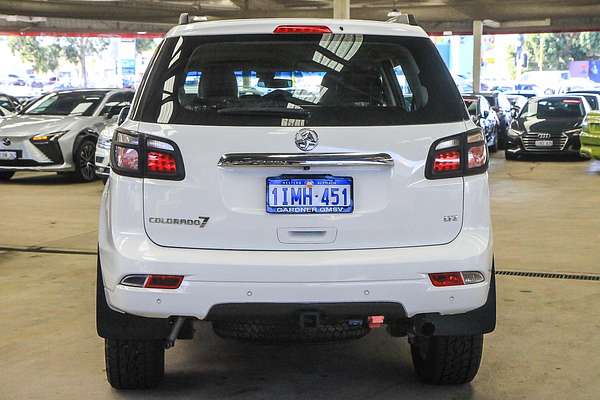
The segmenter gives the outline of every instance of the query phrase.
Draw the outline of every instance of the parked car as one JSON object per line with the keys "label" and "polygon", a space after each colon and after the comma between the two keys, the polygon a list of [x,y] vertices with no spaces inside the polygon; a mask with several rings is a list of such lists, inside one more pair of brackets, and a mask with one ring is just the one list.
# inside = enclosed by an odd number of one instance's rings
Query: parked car
{"label": "parked car", "polygon": [[113,136],[117,127],[123,123],[130,109],[130,101],[119,104],[120,112],[118,118],[108,123],[100,133],[97,140],[95,155],[95,159],[96,175],[100,177],[103,182],[106,183],[108,179],[110,171],[110,150]]}
{"label": "parked car", "polygon": [[580,135],[581,146],[580,150],[580,154],[585,157],[600,160],[600,111],[590,111],[585,118],[582,125],[582,131]]}
{"label": "parked car", "polygon": [[94,153],[98,134],[109,121],[117,116],[120,110],[112,105],[117,102],[122,102],[125,97],[131,99],[133,92],[119,89],[90,89],[53,92],[39,98],[18,115],[0,122],[0,180],[8,180],[18,171],[30,170],[65,173],[83,181],[95,180]]}
{"label": "parked car", "polygon": [[498,135],[500,123],[495,111],[491,107],[486,97],[479,95],[463,95],[463,99],[473,122],[482,129],[485,135],[486,142],[491,152],[496,152],[498,149]]}
{"label": "parked car", "polygon": [[[487,172],[488,154],[483,132],[468,118],[464,103],[436,47],[421,27],[371,21],[308,19],[262,19],[188,24],[169,31],[155,56],[126,121],[116,131],[112,145],[109,190],[104,191],[100,212],[97,294],[97,330],[105,342],[108,382],[117,389],[147,388],[157,385],[164,374],[164,351],[179,338],[192,338],[191,321],[212,322],[213,330],[222,338],[257,340],[329,340],[357,338],[386,323],[392,336],[409,336],[414,366],[421,380],[435,384],[460,384],[473,380],[481,360],[483,335],[495,327],[495,289]],[[236,72],[299,73],[286,89],[239,96],[241,87],[257,87],[259,80],[236,80]],[[195,91],[184,91],[187,74],[202,72]],[[404,76],[407,87],[392,81]],[[320,84],[309,91],[315,78]]]}
{"label": "parked car", "polygon": [[7,94],[1,93],[0,94],[0,107],[1,107],[13,113],[20,111],[22,107],[20,101],[15,97]]}
{"label": "parked car", "polygon": [[517,95],[525,97],[528,99],[538,96],[537,92],[532,90],[515,90],[513,91],[505,92],[505,95],[509,96],[513,95]]}
{"label": "parked car", "polygon": [[578,95],[585,97],[589,104],[592,110],[599,110],[600,108],[600,90],[594,90],[586,91],[583,90],[579,91],[571,91],[567,94]]}
{"label": "parked car", "polygon": [[556,95],[547,97],[533,98],[528,102],[512,125],[508,137],[507,148],[505,154],[506,159],[516,159],[519,155],[534,154],[580,153],[580,135],[583,121],[586,115],[590,111],[590,107],[585,98],[575,95]]}
{"label": "parked car", "polygon": [[512,113],[513,118],[514,118],[527,102],[528,98],[522,95],[508,94],[507,97],[512,107],[516,112]]}
{"label": "parked car", "polygon": [[513,115],[513,108],[505,93],[499,92],[482,92],[481,94],[487,99],[492,109],[496,114],[499,124],[497,133],[498,137],[498,148],[504,149],[507,138],[508,130],[511,126]]}

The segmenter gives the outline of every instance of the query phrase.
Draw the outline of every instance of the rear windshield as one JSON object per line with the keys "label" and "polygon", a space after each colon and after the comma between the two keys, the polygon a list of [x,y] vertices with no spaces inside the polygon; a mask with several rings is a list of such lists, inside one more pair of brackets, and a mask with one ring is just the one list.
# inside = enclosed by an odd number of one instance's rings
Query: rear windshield
{"label": "rear windshield", "polygon": [[134,114],[134,119],[148,122],[201,125],[304,126],[431,124],[463,120],[467,118],[462,100],[451,77],[431,41],[426,38],[396,37],[345,34],[326,34],[322,35],[241,35],[169,38],[160,49]]}
{"label": "rear windshield", "polygon": [[24,114],[31,115],[54,115],[59,116],[76,115],[91,116],[106,94],[106,91],[77,91],[73,92],[67,92],[51,93],[42,97],[30,105],[24,112]]}
{"label": "rear windshield", "polygon": [[582,100],[574,98],[555,98],[551,99],[542,99],[530,101],[524,108],[522,114],[525,117],[534,117],[538,119],[559,118],[579,118],[585,116],[585,109]]}

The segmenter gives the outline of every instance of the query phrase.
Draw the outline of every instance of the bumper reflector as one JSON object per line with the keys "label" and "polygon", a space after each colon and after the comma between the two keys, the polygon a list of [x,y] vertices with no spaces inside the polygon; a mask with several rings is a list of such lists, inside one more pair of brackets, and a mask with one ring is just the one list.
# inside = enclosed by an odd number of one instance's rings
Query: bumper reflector
{"label": "bumper reflector", "polygon": [[183,280],[184,276],[172,275],[149,275],[145,283],[144,288],[171,289],[177,289],[181,284]]}
{"label": "bumper reflector", "polygon": [[454,272],[432,273],[429,274],[429,277],[433,285],[437,287],[456,286],[473,284],[483,282],[485,279],[482,273],[477,271],[464,271],[462,272]]}

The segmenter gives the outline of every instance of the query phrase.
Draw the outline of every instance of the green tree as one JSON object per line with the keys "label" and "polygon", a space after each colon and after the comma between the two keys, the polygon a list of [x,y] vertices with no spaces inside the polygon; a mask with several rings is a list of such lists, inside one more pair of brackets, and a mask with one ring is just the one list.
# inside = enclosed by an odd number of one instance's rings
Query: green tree
{"label": "green tree", "polygon": [[527,35],[525,39],[525,48],[530,56],[529,61],[528,70],[563,70],[568,68],[569,62],[586,60],[600,57],[600,32],[582,32],[580,33],[553,33],[535,34]]}
{"label": "green tree", "polygon": [[44,73],[54,71],[58,68],[59,62],[62,52],[61,47],[56,43],[45,45],[36,37],[24,36],[17,37],[11,37],[8,42],[9,47],[14,55],[18,54],[23,61],[31,63],[35,71],[39,73]]}
{"label": "green tree", "polygon": [[64,38],[61,45],[65,57],[69,62],[80,65],[81,73],[83,79],[84,87],[87,87],[88,82],[87,79],[87,57],[91,55],[97,54],[106,49],[110,42],[108,39],[100,38],[78,37],[72,37]]}
{"label": "green tree", "polygon": [[153,39],[143,38],[136,38],[135,41],[136,53],[140,54],[146,51],[154,49],[156,45]]}

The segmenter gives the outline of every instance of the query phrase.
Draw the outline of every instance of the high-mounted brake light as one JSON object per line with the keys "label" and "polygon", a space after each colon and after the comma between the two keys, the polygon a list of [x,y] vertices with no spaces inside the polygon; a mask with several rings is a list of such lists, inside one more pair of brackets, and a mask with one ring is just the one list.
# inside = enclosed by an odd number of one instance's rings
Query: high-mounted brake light
{"label": "high-mounted brake light", "polygon": [[278,34],[322,34],[333,33],[329,27],[325,26],[301,25],[279,25],[274,29],[273,33]]}
{"label": "high-mounted brake light", "polygon": [[565,104],[581,104],[582,102],[581,100],[573,99],[564,99],[562,102]]}
{"label": "high-mounted brake light", "polygon": [[430,150],[425,170],[425,174],[428,179],[437,179],[457,177],[482,173],[487,170],[488,160],[487,146],[484,135],[479,129],[474,129],[464,133],[449,137],[443,138],[433,143]]}
{"label": "high-mounted brake light", "polygon": [[159,137],[149,136],[139,132],[133,132],[122,128],[118,128],[115,133],[113,138],[111,150],[111,166],[114,172],[120,175],[157,179],[182,180],[185,175],[182,156],[176,144],[171,140]]}

